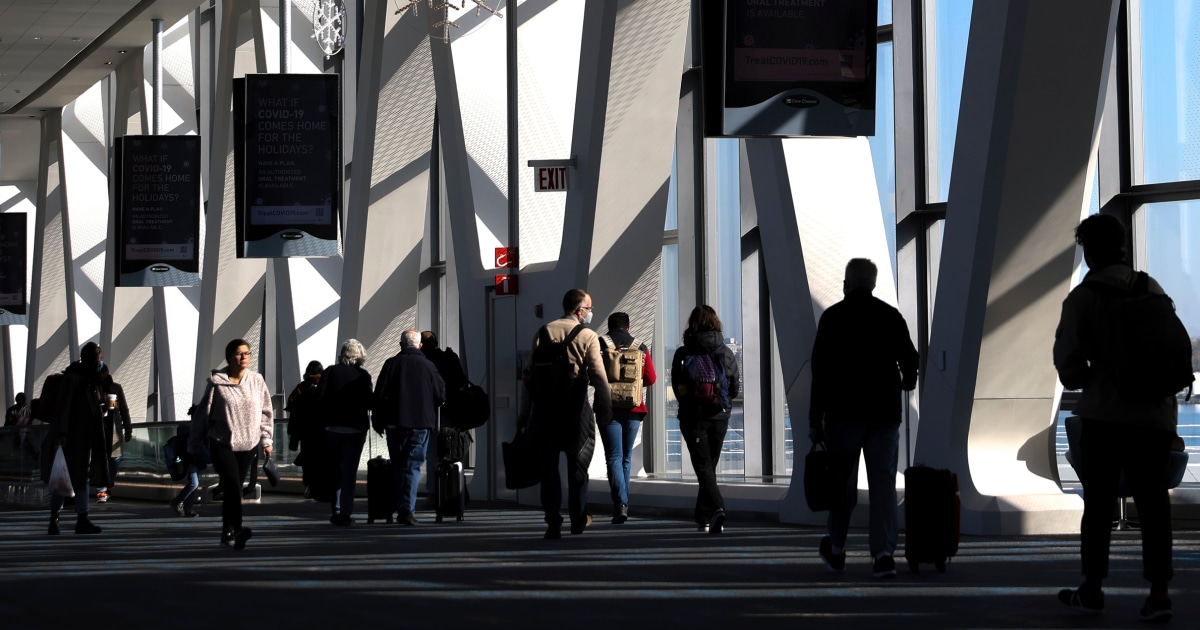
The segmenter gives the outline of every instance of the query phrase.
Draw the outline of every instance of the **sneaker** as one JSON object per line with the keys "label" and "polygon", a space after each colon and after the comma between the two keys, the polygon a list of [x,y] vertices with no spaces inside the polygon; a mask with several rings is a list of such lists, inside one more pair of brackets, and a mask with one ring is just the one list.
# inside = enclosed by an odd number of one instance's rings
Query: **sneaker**
{"label": "sneaker", "polygon": [[887,554],[880,554],[875,560],[872,567],[873,576],[877,578],[894,578],[896,574],[895,562],[892,556]]}
{"label": "sneaker", "polygon": [[179,516],[184,516],[184,508],[182,503],[172,499],[170,503],[170,508],[173,513]]}
{"label": "sneaker", "polygon": [[1058,598],[1061,603],[1078,612],[1093,614],[1101,612],[1104,607],[1104,595],[1102,591],[1098,590],[1094,592],[1082,589],[1061,589],[1058,594]]}
{"label": "sneaker", "polygon": [[726,519],[726,512],[722,509],[718,509],[714,514],[710,522],[708,529],[709,534],[717,535],[723,533],[723,526]]}
{"label": "sneaker", "polygon": [[578,535],[583,533],[584,529],[592,524],[593,520],[592,516],[589,513],[583,523],[577,523],[573,522],[571,525],[571,533],[574,535]]}
{"label": "sneaker", "polygon": [[1172,619],[1173,615],[1171,600],[1167,595],[1152,595],[1147,597],[1139,615],[1139,620],[1150,622],[1166,622]]}
{"label": "sneaker", "polygon": [[349,515],[335,514],[330,517],[330,523],[336,526],[349,526],[353,524],[354,520]]}
{"label": "sneaker", "polygon": [[96,498],[97,503],[103,503],[108,501],[109,496],[107,492],[103,491],[97,493]]}
{"label": "sneaker", "polygon": [[421,523],[416,519],[415,515],[411,513],[406,513],[408,514],[398,515],[397,519],[398,523],[407,526],[416,526]]}
{"label": "sneaker", "polygon": [[614,509],[614,515],[612,518],[612,524],[624,524],[628,519],[628,506],[625,504],[617,504]]}
{"label": "sneaker", "polygon": [[246,543],[252,536],[252,530],[247,527],[242,527],[233,538],[233,549],[238,550],[244,550]]}
{"label": "sneaker", "polygon": [[828,571],[832,573],[841,573],[844,569],[846,555],[844,552],[836,555],[832,553],[832,544],[830,536],[824,536],[821,540],[819,546],[819,554]]}
{"label": "sneaker", "polygon": [[704,523],[697,523],[697,531],[701,533],[707,533],[709,530],[709,525]]}
{"label": "sneaker", "polygon": [[186,517],[192,518],[200,516],[198,512],[193,508],[185,508],[180,515]]}

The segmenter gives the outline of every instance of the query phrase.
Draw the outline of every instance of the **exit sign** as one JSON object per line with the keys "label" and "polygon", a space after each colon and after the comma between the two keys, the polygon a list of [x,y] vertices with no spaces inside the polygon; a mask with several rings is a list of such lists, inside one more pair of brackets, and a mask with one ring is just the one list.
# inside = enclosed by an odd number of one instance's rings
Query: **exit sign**
{"label": "exit sign", "polygon": [[540,166],[535,168],[535,191],[541,192],[550,191],[557,191],[559,192],[567,190],[567,166]]}

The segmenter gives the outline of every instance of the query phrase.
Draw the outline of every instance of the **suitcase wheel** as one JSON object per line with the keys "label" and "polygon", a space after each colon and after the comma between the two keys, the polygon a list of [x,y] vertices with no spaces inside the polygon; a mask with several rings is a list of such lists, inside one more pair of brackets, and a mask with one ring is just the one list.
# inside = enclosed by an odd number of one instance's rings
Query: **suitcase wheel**
{"label": "suitcase wheel", "polygon": [[934,562],[935,567],[939,573],[946,573],[946,563],[945,559],[941,559]]}
{"label": "suitcase wheel", "polygon": [[919,574],[920,569],[919,568],[919,562],[912,560],[908,560],[908,566],[911,574]]}

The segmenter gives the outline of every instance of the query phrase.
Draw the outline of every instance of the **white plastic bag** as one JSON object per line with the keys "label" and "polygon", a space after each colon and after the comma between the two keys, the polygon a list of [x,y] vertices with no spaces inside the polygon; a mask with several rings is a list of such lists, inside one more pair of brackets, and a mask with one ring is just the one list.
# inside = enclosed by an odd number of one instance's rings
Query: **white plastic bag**
{"label": "white plastic bag", "polygon": [[54,493],[63,497],[70,498],[75,496],[62,446],[58,446],[55,455],[48,483],[50,490]]}

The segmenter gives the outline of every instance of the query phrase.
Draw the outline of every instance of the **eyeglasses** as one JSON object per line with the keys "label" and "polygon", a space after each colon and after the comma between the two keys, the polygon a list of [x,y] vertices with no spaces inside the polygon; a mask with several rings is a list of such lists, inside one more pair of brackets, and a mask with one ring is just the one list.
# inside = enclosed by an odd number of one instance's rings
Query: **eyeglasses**
{"label": "eyeglasses", "polygon": [[590,306],[584,306],[582,305],[578,308],[583,309],[584,309],[588,311],[592,311],[594,307]]}
{"label": "eyeglasses", "polygon": [[244,352],[238,352],[233,355],[237,358],[250,358],[252,355],[252,353],[248,351]]}

